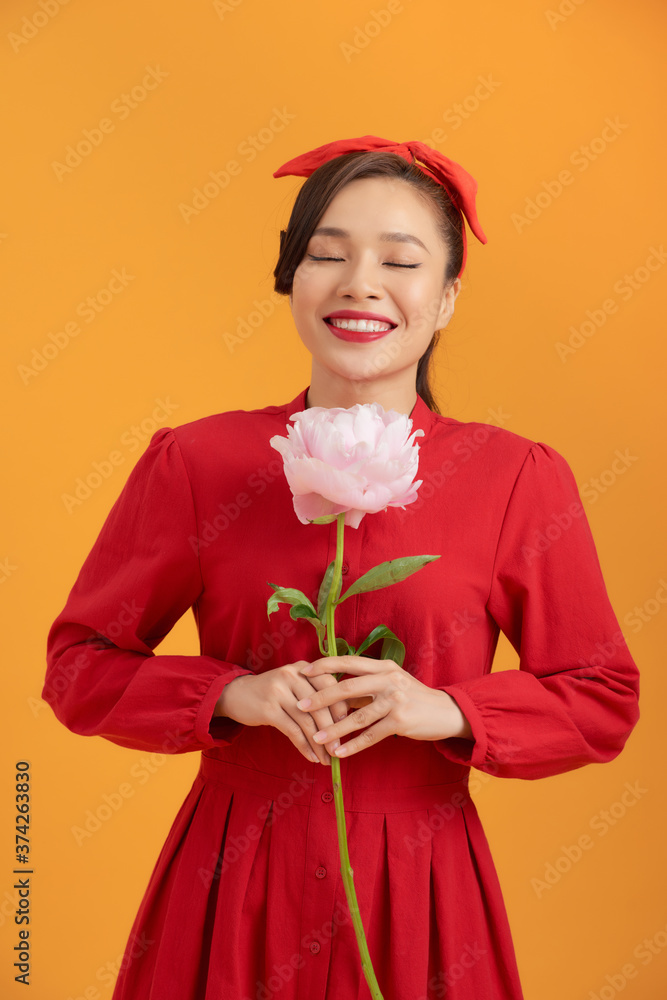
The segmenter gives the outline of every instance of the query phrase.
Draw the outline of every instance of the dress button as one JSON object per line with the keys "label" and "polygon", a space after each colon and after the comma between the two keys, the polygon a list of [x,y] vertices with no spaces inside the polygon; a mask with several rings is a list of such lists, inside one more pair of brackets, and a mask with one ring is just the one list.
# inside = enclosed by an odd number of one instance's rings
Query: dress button
{"label": "dress button", "polygon": [[341,570],[342,574],[345,575],[349,572],[349,566],[347,563],[343,563]]}
{"label": "dress button", "polygon": [[320,945],[317,941],[313,941],[310,945],[310,950],[312,954],[318,954],[320,950],[321,946]]}
{"label": "dress button", "polygon": [[321,796],[321,800],[326,803],[328,803],[332,801],[334,797],[332,792],[328,791],[324,791]]}
{"label": "dress button", "polygon": [[326,868],[320,866],[316,869],[315,873],[317,878],[321,879],[325,877],[326,877],[327,872]]}

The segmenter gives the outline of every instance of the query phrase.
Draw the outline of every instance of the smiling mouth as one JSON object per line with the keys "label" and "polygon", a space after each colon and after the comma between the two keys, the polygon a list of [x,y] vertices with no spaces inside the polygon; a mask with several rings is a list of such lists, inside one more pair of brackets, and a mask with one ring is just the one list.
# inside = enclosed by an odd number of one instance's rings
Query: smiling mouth
{"label": "smiling mouth", "polygon": [[374,320],[362,319],[340,318],[331,318],[329,317],[324,320],[330,325],[340,329],[361,333],[376,333],[387,332],[395,327],[396,324]]}
{"label": "smiling mouth", "polygon": [[327,317],[324,322],[332,334],[339,340],[367,343],[383,338],[396,328],[396,324],[374,320],[356,320],[345,318],[335,318]]}

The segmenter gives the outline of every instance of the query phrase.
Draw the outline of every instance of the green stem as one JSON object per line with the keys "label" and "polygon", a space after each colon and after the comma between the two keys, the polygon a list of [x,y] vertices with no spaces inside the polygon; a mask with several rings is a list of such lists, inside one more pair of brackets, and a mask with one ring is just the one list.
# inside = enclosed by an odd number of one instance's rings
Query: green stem
{"label": "green stem", "polygon": [[343,551],[344,543],[344,521],[345,513],[337,514],[337,533],[336,552],[330,589],[327,597],[326,610],[327,642],[328,655],[337,655],[337,651],[334,622],[335,608],[334,595],[338,593],[338,589],[342,576]]}
{"label": "green stem", "polygon": [[[332,783],[334,797],[342,875],[345,892],[356,936],[363,971],[373,1000],[383,1000],[381,992],[373,969],[357,900],[348,848],[340,764],[340,759],[334,755],[331,759]],[[333,596],[337,591],[342,569],[344,528],[344,513],[337,514],[337,543],[333,574],[326,607],[327,637],[327,647],[328,655],[335,655],[337,651],[334,623],[335,606]]]}

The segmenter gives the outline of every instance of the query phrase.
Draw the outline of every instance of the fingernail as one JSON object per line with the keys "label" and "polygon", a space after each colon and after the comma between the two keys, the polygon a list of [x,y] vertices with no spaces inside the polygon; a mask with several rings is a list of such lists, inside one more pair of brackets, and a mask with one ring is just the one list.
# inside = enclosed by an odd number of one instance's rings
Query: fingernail
{"label": "fingernail", "polygon": [[331,746],[331,750],[334,751],[340,746],[340,742],[339,740],[335,740]]}
{"label": "fingernail", "polygon": [[301,710],[305,710],[311,706],[313,700],[306,698],[297,702],[297,707]]}
{"label": "fingernail", "polygon": [[310,664],[306,664],[303,668],[302,667],[300,672],[303,673],[307,673],[311,672],[313,668],[313,663],[308,663]]}
{"label": "fingernail", "polygon": [[309,751],[309,756],[312,762],[317,763],[319,763],[319,759],[314,752],[313,750]]}
{"label": "fingernail", "polygon": [[347,755],[347,747],[343,746],[341,747],[335,751],[337,757],[342,757],[346,755]]}
{"label": "fingernail", "polygon": [[319,731],[314,735],[313,739],[321,743],[325,741],[327,736],[326,731]]}

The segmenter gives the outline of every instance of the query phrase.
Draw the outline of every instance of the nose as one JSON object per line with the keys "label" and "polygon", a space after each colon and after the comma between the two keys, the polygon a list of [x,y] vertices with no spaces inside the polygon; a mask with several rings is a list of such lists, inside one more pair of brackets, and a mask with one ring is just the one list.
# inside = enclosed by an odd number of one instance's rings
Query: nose
{"label": "nose", "polygon": [[381,298],[383,294],[382,277],[379,264],[369,257],[361,256],[356,259],[350,259],[342,266],[337,292],[340,297],[349,297],[359,300],[367,298]]}

